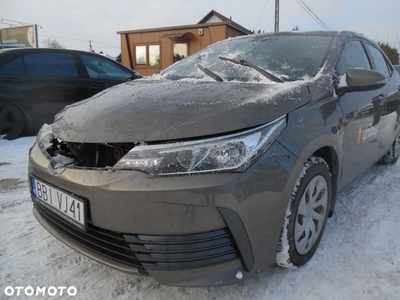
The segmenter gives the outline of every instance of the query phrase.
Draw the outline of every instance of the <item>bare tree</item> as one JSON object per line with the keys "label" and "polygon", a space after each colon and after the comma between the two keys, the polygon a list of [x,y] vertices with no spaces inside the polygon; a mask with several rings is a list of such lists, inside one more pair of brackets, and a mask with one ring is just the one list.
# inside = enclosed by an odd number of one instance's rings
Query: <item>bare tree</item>
{"label": "bare tree", "polygon": [[43,44],[45,48],[60,49],[65,49],[66,47],[58,42],[57,40],[49,38],[48,38],[44,40],[43,39],[42,44]]}

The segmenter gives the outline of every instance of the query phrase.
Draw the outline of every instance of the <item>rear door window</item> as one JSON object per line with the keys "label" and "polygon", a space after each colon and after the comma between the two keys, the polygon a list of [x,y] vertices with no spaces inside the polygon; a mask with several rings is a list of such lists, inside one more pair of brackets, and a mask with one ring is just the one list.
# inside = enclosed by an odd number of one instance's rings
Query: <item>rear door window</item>
{"label": "rear door window", "polygon": [[0,67],[0,74],[5,75],[23,75],[25,74],[25,70],[23,64],[23,62],[21,58],[17,58],[7,63]]}
{"label": "rear door window", "polygon": [[393,70],[388,65],[388,63],[380,50],[368,43],[367,42],[367,47],[372,57],[373,62],[374,60],[375,67],[377,71],[382,73],[386,78],[390,78],[392,76]]}
{"label": "rear door window", "polygon": [[24,59],[28,75],[54,76],[67,77],[78,77],[78,74],[75,62],[72,54],[68,53],[37,53],[33,54],[24,55]]}
{"label": "rear door window", "polygon": [[94,55],[87,55],[81,54],[80,56],[84,64],[90,78],[95,79],[105,79],[110,80],[125,81],[132,78],[133,74],[124,68],[116,62],[111,61],[100,56]]}

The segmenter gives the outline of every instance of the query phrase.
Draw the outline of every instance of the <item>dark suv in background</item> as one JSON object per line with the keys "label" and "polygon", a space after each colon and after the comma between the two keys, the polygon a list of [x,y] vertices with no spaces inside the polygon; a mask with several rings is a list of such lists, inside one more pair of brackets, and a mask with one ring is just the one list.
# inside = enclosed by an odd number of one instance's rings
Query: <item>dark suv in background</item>
{"label": "dark suv in background", "polygon": [[18,49],[6,49],[0,50],[0,135],[8,139],[14,139],[25,133],[36,133],[43,124],[52,122],[55,114],[68,105],[90,97],[107,88],[142,76],[135,72],[110,59],[98,54],[73,50],[20,48]]}

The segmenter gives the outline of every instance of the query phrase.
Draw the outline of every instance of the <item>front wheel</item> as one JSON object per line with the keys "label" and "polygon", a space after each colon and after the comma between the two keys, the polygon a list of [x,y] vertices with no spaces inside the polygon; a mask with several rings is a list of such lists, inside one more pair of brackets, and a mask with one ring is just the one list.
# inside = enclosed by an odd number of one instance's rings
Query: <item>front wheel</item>
{"label": "front wheel", "polygon": [[328,166],[322,158],[316,157],[311,157],[305,164],[294,188],[286,213],[282,230],[281,238],[277,256],[277,264],[283,267],[301,266],[308,262],[314,254],[320,242],[327,220],[331,199],[331,177]]}

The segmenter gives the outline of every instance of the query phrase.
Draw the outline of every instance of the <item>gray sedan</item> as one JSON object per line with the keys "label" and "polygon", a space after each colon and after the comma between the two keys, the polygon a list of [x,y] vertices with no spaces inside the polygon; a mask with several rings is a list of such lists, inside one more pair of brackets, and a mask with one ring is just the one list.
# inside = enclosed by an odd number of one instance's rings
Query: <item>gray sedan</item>
{"label": "gray sedan", "polygon": [[400,151],[399,108],[399,76],[378,45],[364,36],[350,32],[304,32],[254,35],[226,40],[213,45],[175,64],[160,74],[113,87],[85,101],[69,106],[57,115],[53,124],[43,126],[30,152],[29,175],[34,214],[43,227],[72,248],[99,262],[128,273],[152,277],[162,284],[178,286],[214,286],[238,283],[257,274],[270,264],[277,263],[284,267],[301,266],[311,259],[320,243],[328,217],[333,215],[338,193],[378,161],[385,164],[396,164]]}

